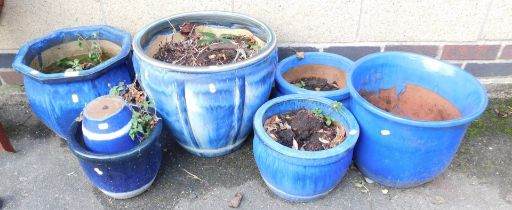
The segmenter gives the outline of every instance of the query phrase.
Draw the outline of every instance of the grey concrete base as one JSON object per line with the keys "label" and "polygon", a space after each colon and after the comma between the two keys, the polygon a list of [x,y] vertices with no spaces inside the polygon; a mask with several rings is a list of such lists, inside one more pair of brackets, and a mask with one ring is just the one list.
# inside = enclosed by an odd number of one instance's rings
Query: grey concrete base
{"label": "grey concrete base", "polygon": [[[368,191],[353,184],[365,180],[356,168],[351,167],[341,182],[329,194],[317,201],[309,203],[293,203],[285,201],[274,195],[261,178],[252,155],[252,137],[250,136],[240,149],[228,155],[216,158],[203,158],[192,155],[170,140],[163,143],[163,158],[161,168],[150,190],[134,198],[122,200],[112,199],[93,186],[82,171],[77,160],[68,149],[66,143],[42,124],[31,112],[24,95],[15,93],[19,90],[5,90],[0,87],[0,118],[17,152],[13,154],[0,151],[0,198],[5,209],[200,209],[229,209],[228,202],[238,192],[245,194],[238,209],[424,209],[512,209],[512,144],[511,137],[496,131],[487,131],[477,138],[464,140],[457,154],[448,170],[431,182],[411,189],[392,189],[377,184],[364,183]],[[504,95],[502,91],[511,89],[512,85],[502,86],[491,90],[490,96]],[[496,99],[492,99],[491,104],[496,103]]]}

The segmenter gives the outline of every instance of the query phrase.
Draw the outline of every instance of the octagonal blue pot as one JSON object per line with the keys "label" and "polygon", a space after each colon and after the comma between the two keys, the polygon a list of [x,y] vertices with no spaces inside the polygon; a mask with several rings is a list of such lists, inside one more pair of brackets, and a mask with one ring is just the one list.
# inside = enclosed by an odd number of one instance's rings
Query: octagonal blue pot
{"label": "octagonal blue pot", "polygon": [[[457,67],[432,58],[411,53],[395,52],[388,52],[368,55],[356,61],[348,79],[348,86],[351,96],[351,109],[358,121],[361,128],[361,135],[355,150],[355,162],[361,172],[366,176],[383,185],[399,188],[413,187],[432,180],[446,169],[455,155],[469,124],[485,111],[488,102],[488,98],[485,90],[482,86],[472,75]],[[414,84],[430,90],[443,97],[456,106],[462,114],[462,118],[445,121],[426,121],[414,120],[395,115],[380,109],[366,100],[359,94],[359,90],[375,91],[397,87],[397,95],[407,84]]]}
{"label": "octagonal blue pot", "polygon": [[[210,157],[225,155],[240,147],[251,131],[253,115],[256,111],[269,97],[277,64],[276,41],[274,33],[263,23],[250,17],[234,13],[209,11],[211,12],[198,12],[182,14],[159,20],[146,27],[135,36],[133,44],[134,53],[133,61],[136,72],[140,75],[142,85],[150,97],[155,100],[155,104],[178,143],[188,151],[196,155]],[[262,49],[258,55],[244,61],[220,66],[195,67],[175,65],[154,59],[146,54],[148,46],[152,44],[156,36],[164,34],[170,34],[169,22],[175,26],[188,22],[204,23],[218,27],[233,28],[245,28],[250,30],[261,39],[267,42],[267,46]]]}
{"label": "octagonal blue pot", "polygon": [[72,134],[68,140],[68,146],[72,152],[77,158],[83,171],[90,181],[94,185],[105,194],[116,199],[125,199],[134,197],[142,193],[148,189],[154,181],[157,175],[161,163],[162,155],[160,137],[163,122],[160,120],[147,138],[135,147],[129,150],[112,154],[102,154],[93,152],[87,149],[84,143],[81,127],[81,122],[74,122],[70,130]]}
{"label": "octagonal blue pot", "polygon": [[344,106],[348,108],[350,95],[347,87],[338,90],[328,91],[315,91],[304,89],[292,84],[285,79],[284,76],[289,70],[299,66],[311,64],[319,64],[334,67],[341,71],[345,72],[347,78],[350,69],[354,62],[345,57],[336,54],[321,52],[304,52],[304,58],[300,59],[293,55],[286,58],[279,62],[276,73],[275,92],[275,97],[292,94],[305,94],[318,96],[341,102]]}
{"label": "octagonal blue pot", "polygon": [[[72,123],[79,115],[87,103],[100,96],[108,94],[109,90],[108,84],[116,85],[120,82],[131,83],[134,73],[130,58],[130,47],[131,37],[129,33],[107,26],[86,26],[58,30],[48,35],[29,42],[22,46],[18,52],[13,63],[13,68],[23,74],[24,84],[27,97],[33,111],[40,120],[62,138],[67,138],[70,134],[69,130]],[[77,32],[86,38],[95,32],[99,32],[99,39],[104,41],[100,44],[103,49],[103,43],[117,55],[90,69],[76,72],[45,74],[40,72],[40,69],[52,63],[47,61],[53,61],[77,54],[66,54],[62,49],[74,49],[76,53],[77,43]]]}
{"label": "octagonal blue pot", "polygon": [[[256,113],[254,120],[254,134],[253,147],[254,157],[262,178],[268,187],[277,195],[285,200],[301,202],[314,201],[328,194],[339,183],[346,172],[352,160],[353,149],[359,136],[359,128],[355,119],[348,109],[344,108],[341,112],[337,112],[330,107],[335,101],[329,99],[316,96],[297,94],[293,94],[272,99],[261,106]],[[342,143],[335,147],[327,150],[317,151],[302,151],[289,148],[280,144],[271,138],[266,132],[263,126],[265,120],[276,114],[282,114],[299,109],[301,108],[312,109],[319,108],[326,114],[332,117],[346,129],[347,137]]]}

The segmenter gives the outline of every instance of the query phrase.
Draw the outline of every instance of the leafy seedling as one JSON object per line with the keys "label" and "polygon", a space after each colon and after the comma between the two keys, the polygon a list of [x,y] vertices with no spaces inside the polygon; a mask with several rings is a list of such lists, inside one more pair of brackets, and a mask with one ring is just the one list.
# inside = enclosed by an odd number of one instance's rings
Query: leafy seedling
{"label": "leafy seedling", "polygon": [[329,126],[334,122],[335,122],[335,119],[330,116],[324,114],[322,110],[320,108],[316,108],[312,110],[313,114],[321,118],[323,118],[326,125]]}
{"label": "leafy seedling", "polygon": [[331,108],[332,108],[338,113],[340,113],[343,109],[343,104],[339,102],[335,101],[337,102],[335,102],[331,104]]}
{"label": "leafy seedling", "polygon": [[79,71],[83,69],[82,64],[80,64],[80,60],[78,59],[74,59],[72,60],[68,58],[66,58],[59,60],[57,63],[58,67],[59,66],[68,68],[64,71],[66,72],[70,72]]}
{"label": "leafy seedling", "polygon": [[306,84],[303,80],[299,80],[299,82],[297,83],[295,83],[295,85],[301,88],[303,88],[307,85]]}
{"label": "leafy seedling", "polygon": [[65,72],[80,71],[97,65],[102,62],[102,57],[101,59],[103,53],[99,44],[99,32],[94,32],[88,37],[84,37],[80,34],[76,34],[77,38],[77,44],[81,51],[86,51],[87,57],[81,60],[77,58],[73,59],[67,58],[60,59],[57,63],[58,66],[66,68]]}
{"label": "leafy seedling", "polygon": [[138,84],[135,82],[126,86],[124,83],[119,83],[119,85],[111,87],[109,93],[111,95],[117,96],[121,96],[126,101],[133,113],[131,120],[131,128],[129,134],[132,140],[136,140],[143,141],[147,137],[148,137],[152,130],[156,125],[159,119],[156,115],[156,111],[154,107],[154,103],[150,101],[146,94]]}
{"label": "leafy seedling", "polygon": [[201,32],[202,37],[201,38],[201,39],[197,41],[197,44],[201,46],[213,44],[211,43],[222,43],[229,44],[233,42],[225,36],[223,35],[217,36],[216,34],[209,32]]}

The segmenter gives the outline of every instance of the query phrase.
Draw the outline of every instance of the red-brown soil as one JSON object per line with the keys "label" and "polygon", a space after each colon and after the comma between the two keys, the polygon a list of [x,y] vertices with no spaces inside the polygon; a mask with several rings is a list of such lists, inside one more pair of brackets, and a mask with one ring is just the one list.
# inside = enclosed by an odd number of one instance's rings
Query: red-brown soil
{"label": "red-brown soil", "polygon": [[429,90],[419,86],[410,84],[407,84],[403,92],[397,95],[396,94],[396,87],[389,89],[382,89],[378,92],[370,92],[363,90],[359,92],[364,98],[374,105],[388,112],[404,117],[416,120],[433,121],[441,121],[457,119],[462,117],[461,113],[453,104],[443,97]]}

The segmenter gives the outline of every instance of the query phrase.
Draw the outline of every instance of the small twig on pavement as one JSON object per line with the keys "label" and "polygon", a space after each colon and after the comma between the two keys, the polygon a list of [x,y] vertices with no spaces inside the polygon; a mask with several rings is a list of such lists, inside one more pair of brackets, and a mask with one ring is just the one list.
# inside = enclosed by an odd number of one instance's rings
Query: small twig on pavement
{"label": "small twig on pavement", "polygon": [[373,206],[371,193],[369,189],[363,184],[362,186],[364,187],[368,194],[369,203],[370,207],[370,209],[373,209]]}
{"label": "small twig on pavement", "polygon": [[189,175],[193,178],[201,181],[205,181],[204,180],[193,174],[185,169],[182,168],[182,170],[183,170]]}

